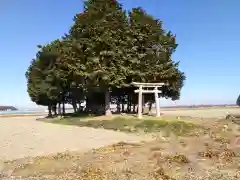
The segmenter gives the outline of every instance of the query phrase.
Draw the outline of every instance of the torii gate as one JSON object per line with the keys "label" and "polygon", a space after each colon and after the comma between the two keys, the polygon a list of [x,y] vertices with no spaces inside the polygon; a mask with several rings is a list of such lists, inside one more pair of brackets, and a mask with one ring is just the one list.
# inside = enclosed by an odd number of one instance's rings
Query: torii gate
{"label": "torii gate", "polygon": [[[135,90],[135,93],[138,93],[138,118],[142,118],[142,98],[143,100],[142,95],[144,93],[154,93],[155,97],[156,111],[156,117],[160,117],[160,105],[158,99],[158,94],[162,92],[163,91],[157,89],[161,87],[166,84],[162,83],[144,83],[132,82],[132,85],[139,88],[138,90]],[[144,89],[142,88],[146,88],[148,87],[153,88],[155,89],[151,90]]]}

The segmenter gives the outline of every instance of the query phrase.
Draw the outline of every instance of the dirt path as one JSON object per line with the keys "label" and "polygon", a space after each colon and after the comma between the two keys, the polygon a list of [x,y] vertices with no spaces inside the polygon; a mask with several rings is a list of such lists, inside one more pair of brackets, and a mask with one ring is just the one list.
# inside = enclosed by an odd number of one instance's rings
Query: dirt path
{"label": "dirt path", "polygon": [[119,142],[119,141],[132,142],[138,142],[142,140],[146,140],[146,138],[141,137],[127,134],[119,132],[110,131],[99,129],[59,125],[35,121],[34,117],[23,117],[19,118],[0,118],[0,160],[8,160],[20,158],[28,156],[37,156],[46,155],[59,152],[70,151],[87,151],[93,148],[97,148]]}

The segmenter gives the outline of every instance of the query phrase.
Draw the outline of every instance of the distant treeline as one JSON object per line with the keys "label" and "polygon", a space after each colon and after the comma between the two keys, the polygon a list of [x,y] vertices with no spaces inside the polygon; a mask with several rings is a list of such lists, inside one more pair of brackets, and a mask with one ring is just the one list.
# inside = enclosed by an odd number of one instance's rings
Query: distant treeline
{"label": "distant treeline", "polygon": [[0,106],[0,111],[5,111],[9,110],[13,111],[14,110],[18,110],[18,109],[12,106]]}

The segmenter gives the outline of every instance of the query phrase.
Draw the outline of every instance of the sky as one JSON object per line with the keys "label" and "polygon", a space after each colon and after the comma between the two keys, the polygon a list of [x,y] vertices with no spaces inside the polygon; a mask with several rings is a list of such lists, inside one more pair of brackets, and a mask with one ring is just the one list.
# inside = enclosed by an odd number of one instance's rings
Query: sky
{"label": "sky", "polygon": [[[176,105],[211,104],[235,104],[237,97],[240,93],[240,50],[239,46],[240,40],[240,23],[239,19],[240,15],[240,1],[234,0],[229,1],[223,0],[203,0],[199,1],[187,0],[119,0],[125,9],[129,10],[134,7],[141,7],[156,18],[163,21],[163,25],[166,30],[171,30],[176,36],[179,45],[173,56],[174,60],[180,61],[180,69],[185,72],[187,78],[183,87],[180,100],[173,102],[170,100],[161,100],[161,105]],[[76,13],[82,12],[83,8],[83,0],[70,0],[66,1],[54,0],[43,0],[39,1],[35,0],[0,0],[0,88],[0,105],[12,105],[22,108],[31,108],[36,106],[31,101],[27,93],[25,73],[31,61],[35,56],[38,44],[44,44],[60,37],[68,31],[73,22],[73,18]]]}

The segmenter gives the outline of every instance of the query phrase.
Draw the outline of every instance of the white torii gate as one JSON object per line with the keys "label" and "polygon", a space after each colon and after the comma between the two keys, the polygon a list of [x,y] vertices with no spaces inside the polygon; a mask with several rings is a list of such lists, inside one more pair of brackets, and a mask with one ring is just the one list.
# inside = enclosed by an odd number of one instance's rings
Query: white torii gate
{"label": "white torii gate", "polygon": [[[156,112],[156,117],[160,117],[160,105],[158,99],[158,94],[162,92],[163,91],[161,91],[157,89],[161,87],[166,84],[162,83],[143,83],[133,82],[132,85],[139,88],[138,90],[135,90],[135,93],[138,93],[138,118],[142,118],[142,98],[143,100],[142,95],[144,93],[154,93],[155,95]],[[147,87],[154,88],[153,90],[143,89],[144,88],[149,88]]]}

